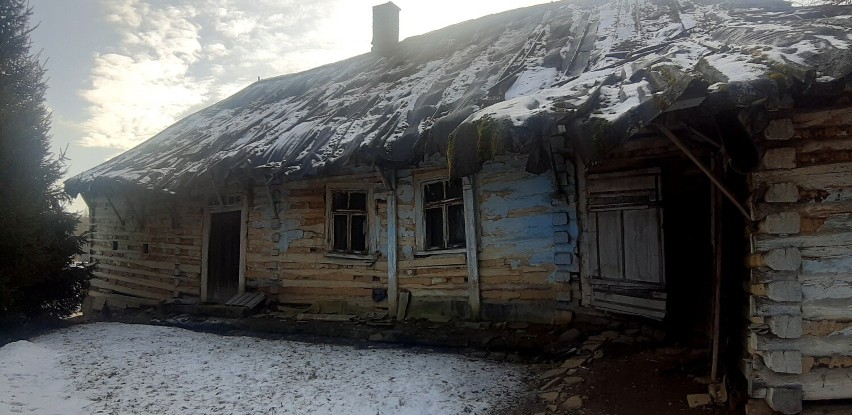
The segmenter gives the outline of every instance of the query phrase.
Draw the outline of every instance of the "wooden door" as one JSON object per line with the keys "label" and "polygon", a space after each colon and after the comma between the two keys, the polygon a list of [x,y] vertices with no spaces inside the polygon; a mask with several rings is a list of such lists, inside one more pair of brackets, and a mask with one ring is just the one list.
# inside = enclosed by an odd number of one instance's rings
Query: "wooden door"
{"label": "wooden door", "polygon": [[619,313],[638,315],[662,320],[666,310],[666,294],[665,289],[661,198],[659,169],[644,169],[623,172],[589,175],[587,188],[588,212],[588,224],[591,303],[593,307]]}
{"label": "wooden door", "polygon": [[241,210],[210,214],[210,225],[207,261],[207,301],[223,302],[228,300],[237,294],[239,289],[240,239],[241,221]]}

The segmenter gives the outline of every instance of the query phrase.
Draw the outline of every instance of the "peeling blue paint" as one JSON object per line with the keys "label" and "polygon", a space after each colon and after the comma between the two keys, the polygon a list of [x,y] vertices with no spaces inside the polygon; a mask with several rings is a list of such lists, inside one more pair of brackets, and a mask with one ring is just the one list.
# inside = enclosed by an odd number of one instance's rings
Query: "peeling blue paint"
{"label": "peeling blue paint", "polygon": [[[557,249],[554,239],[554,233],[558,231],[567,232],[570,236],[567,244],[558,244],[560,252],[575,252],[577,238],[579,231],[576,212],[572,206],[555,198],[555,189],[551,176],[544,174],[509,179],[499,182],[487,182],[479,186],[480,202],[480,216],[483,246],[504,252],[506,257],[517,258],[532,265],[541,265],[554,264],[554,255]],[[483,176],[493,181],[493,175],[509,173],[516,177],[517,163],[495,163],[484,166]],[[554,225],[552,215],[559,212],[567,213],[568,223],[564,225]],[[513,211],[539,209],[537,213],[526,213],[517,217],[509,217]],[[512,260],[512,266],[517,268],[520,260]]]}
{"label": "peeling blue paint", "polygon": [[852,257],[846,256],[842,257],[832,257],[815,259],[811,258],[807,258],[802,261],[802,268],[804,273],[848,273],[851,268],[852,270]]}
{"label": "peeling blue paint", "polygon": [[304,238],[304,231],[300,230],[301,222],[297,219],[287,219],[282,225],[282,230],[279,242],[279,248],[282,252],[286,252],[292,242]]}

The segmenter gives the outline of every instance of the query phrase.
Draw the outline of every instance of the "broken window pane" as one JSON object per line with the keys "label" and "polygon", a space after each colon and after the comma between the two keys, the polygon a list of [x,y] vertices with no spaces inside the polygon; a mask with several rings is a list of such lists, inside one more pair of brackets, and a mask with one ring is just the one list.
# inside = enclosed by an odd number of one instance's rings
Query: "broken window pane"
{"label": "broken window pane", "polygon": [[333,251],[348,251],[348,240],[347,236],[348,230],[348,216],[344,214],[333,215]]}
{"label": "broken window pane", "polygon": [[446,199],[454,199],[462,197],[462,183],[461,179],[455,179],[447,182],[446,191]]}
{"label": "broken window pane", "polygon": [[443,209],[439,207],[435,208],[426,209],[424,217],[425,221],[425,249],[438,249],[445,248],[444,236],[443,231],[444,225]]}
{"label": "broken window pane", "polygon": [[351,210],[366,211],[367,207],[366,198],[366,193],[353,193],[355,192],[349,194],[349,209]]}
{"label": "broken window pane", "polygon": [[458,204],[454,205],[447,206],[448,238],[448,247],[461,247],[465,246],[465,241],[464,212],[462,204]]}
{"label": "broken window pane", "polygon": [[332,196],[333,200],[332,205],[332,210],[343,210],[347,209],[348,203],[348,193],[342,192],[335,192]]}
{"label": "broken window pane", "polygon": [[365,215],[351,215],[351,244],[350,251],[355,252],[362,253],[366,252],[366,240],[367,232],[366,225],[367,221]]}
{"label": "broken window pane", "polygon": [[437,183],[426,184],[424,187],[424,202],[427,203],[439,201],[444,199],[444,182],[435,182]]}

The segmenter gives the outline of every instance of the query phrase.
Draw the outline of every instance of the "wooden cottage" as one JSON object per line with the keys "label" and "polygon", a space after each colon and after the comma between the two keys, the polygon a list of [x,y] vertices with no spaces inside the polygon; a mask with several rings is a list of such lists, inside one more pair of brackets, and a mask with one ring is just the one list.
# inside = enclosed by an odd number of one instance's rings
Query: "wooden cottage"
{"label": "wooden cottage", "polygon": [[726,356],[737,360],[749,386],[749,394],[788,414],[800,411],[803,401],[852,399],[852,51],[851,7],[794,8],[775,2],[740,8],[730,3],[600,0],[584,2],[559,2],[499,13],[398,42],[398,8],[391,3],[375,7],[373,52],[300,73],[259,81],[221,102],[187,117],[135,148],[64,183],[69,194],[82,194],[89,206],[93,233],[90,256],[99,266],[89,296],[94,309],[132,307],[169,302],[224,302],[241,293],[263,293],[270,302],[307,305],[328,299],[384,309],[410,317],[564,323],[575,313],[624,313],[662,321],[686,335],[705,333]]}

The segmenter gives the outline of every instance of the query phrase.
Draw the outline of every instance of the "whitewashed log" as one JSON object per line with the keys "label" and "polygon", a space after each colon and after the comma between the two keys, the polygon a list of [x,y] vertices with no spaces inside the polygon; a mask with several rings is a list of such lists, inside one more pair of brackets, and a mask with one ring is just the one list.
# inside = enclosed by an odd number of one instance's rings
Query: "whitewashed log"
{"label": "whitewashed log", "polygon": [[784,212],[782,213],[769,215],[759,223],[759,232],[770,234],[796,234],[800,232],[801,226],[801,220],[800,215],[796,212]]}
{"label": "whitewashed log", "polygon": [[767,127],[764,131],[764,137],[769,140],[788,140],[794,136],[794,127],[791,119],[777,119],[770,121]]}
{"label": "whitewashed log", "polygon": [[797,338],[802,336],[803,332],[803,320],[801,316],[773,316],[767,318],[767,322],[772,333],[781,338]]}
{"label": "whitewashed log", "polygon": [[852,320],[852,299],[846,298],[830,298],[825,299],[806,301],[802,303],[802,313],[804,318],[810,320]]}
{"label": "whitewashed log", "polygon": [[761,352],[764,362],[767,367],[775,372],[779,373],[798,374],[802,374],[802,354],[797,351],[770,351],[770,352]]}
{"label": "whitewashed log", "polygon": [[766,368],[755,368],[755,373],[767,385],[771,388],[789,388],[794,389],[801,388],[803,399],[807,401],[818,400],[827,400],[848,399],[852,398],[852,368],[837,368],[833,369],[825,368],[814,369],[808,373],[799,375],[791,374],[778,374]]}
{"label": "whitewashed log", "polygon": [[780,183],[778,184],[773,184],[768,187],[764,196],[764,201],[771,203],[794,203],[798,201],[799,197],[799,188],[793,183]]}
{"label": "whitewashed log", "polygon": [[750,314],[753,316],[767,317],[765,316],[788,315],[801,315],[801,307],[799,303],[787,302],[779,302],[773,301],[767,298],[759,297],[751,295],[753,296],[749,296],[750,306]]}
{"label": "whitewashed log", "polygon": [[852,335],[836,335],[825,337],[807,335],[791,339],[784,339],[776,337],[772,335],[764,335],[755,333],[751,333],[749,339],[750,347],[755,350],[762,351],[799,351],[804,355],[816,357],[829,357],[835,354],[844,355],[852,355]]}
{"label": "whitewashed log", "polygon": [[838,232],[836,233],[831,233],[804,235],[782,236],[766,236],[758,238],[755,243],[755,249],[758,251],[767,251],[775,249],[792,247],[801,248],[826,247],[842,247],[852,245],[852,232]]}
{"label": "whitewashed log", "polygon": [[842,163],[824,164],[812,166],[759,171],[751,174],[751,178],[756,186],[762,183],[770,184],[775,183],[791,182],[805,188],[832,188],[847,187],[852,177],[852,163]]}
{"label": "whitewashed log", "polygon": [[796,152],[794,148],[779,148],[775,149],[770,149],[765,152],[763,159],[763,168],[768,169],[791,169],[796,167]]}

